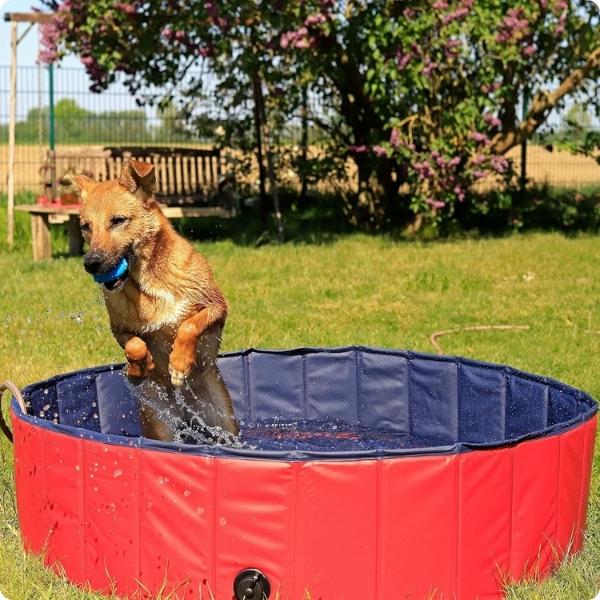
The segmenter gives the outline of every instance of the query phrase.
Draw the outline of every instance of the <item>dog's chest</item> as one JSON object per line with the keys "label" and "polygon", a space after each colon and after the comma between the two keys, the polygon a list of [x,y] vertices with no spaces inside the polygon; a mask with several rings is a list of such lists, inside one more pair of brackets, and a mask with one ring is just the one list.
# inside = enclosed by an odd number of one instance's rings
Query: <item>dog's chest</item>
{"label": "dog's chest", "polygon": [[150,295],[139,290],[125,289],[115,294],[105,294],[106,305],[113,323],[117,323],[132,333],[142,334],[159,330],[165,328],[175,328],[185,318],[190,309],[189,302],[164,291]]}

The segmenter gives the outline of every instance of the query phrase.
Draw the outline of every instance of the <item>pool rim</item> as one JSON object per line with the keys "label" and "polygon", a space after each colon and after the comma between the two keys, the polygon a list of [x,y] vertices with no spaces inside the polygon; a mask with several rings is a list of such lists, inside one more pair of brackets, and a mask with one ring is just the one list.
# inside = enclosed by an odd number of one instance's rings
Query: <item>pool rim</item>
{"label": "pool rim", "polygon": [[[555,388],[569,394],[588,405],[587,410],[568,420],[506,440],[487,442],[457,442],[453,444],[407,448],[392,448],[365,450],[326,451],[308,450],[261,450],[223,446],[206,446],[159,441],[145,438],[102,433],[75,426],[59,424],[36,416],[23,413],[15,398],[11,399],[11,411],[14,417],[36,426],[73,437],[97,441],[110,445],[184,454],[253,460],[301,461],[314,460],[321,461],[366,460],[413,456],[448,455],[481,450],[495,450],[510,447],[526,441],[559,435],[591,420],[598,411],[598,402],[587,392],[553,378],[524,371],[504,364],[482,361],[454,355],[439,355],[405,350],[357,345],[327,348],[304,346],[288,349],[272,349],[252,348],[219,354],[220,357],[237,357],[252,354],[291,355],[315,353],[336,353],[364,351],[374,354],[389,355],[418,360],[428,360],[487,368]],[[80,369],[59,374],[24,387],[22,391],[26,401],[28,393],[45,385],[51,385],[76,375],[121,370],[125,363],[115,363]]]}

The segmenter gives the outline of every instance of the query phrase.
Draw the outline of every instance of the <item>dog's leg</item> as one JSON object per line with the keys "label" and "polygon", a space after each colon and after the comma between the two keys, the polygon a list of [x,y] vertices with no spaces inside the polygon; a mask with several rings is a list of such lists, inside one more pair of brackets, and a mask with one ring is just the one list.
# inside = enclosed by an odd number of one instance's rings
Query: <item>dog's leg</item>
{"label": "dog's leg", "polygon": [[205,371],[205,384],[208,390],[211,401],[217,414],[217,424],[225,431],[235,436],[239,434],[239,427],[235,415],[231,398],[222,378],[217,366],[215,365]]}
{"label": "dog's leg", "polygon": [[196,350],[199,337],[210,327],[225,320],[225,310],[219,306],[211,306],[202,309],[191,317],[183,321],[177,331],[169,359],[169,372],[173,386],[181,386],[186,377],[190,374],[196,361]]}
{"label": "dog's leg", "polygon": [[127,372],[127,376],[138,378],[147,376],[155,367],[152,356],[145,342],[140,338],[130,333],[120,333],[115,336],[118,342],[124,349],[128,363]]}

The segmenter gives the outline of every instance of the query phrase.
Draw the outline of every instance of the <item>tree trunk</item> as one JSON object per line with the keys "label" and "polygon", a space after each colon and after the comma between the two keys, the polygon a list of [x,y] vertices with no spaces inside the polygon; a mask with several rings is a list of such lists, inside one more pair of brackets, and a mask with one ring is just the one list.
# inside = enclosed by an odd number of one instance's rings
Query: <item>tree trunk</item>
{"label": "tree trunk", "polygon": [[262,84],[259,73],[255,72],[254,85],[255,103],[259,116],[261,138],[265,146],[265,150],[267,158],[267,168],[270,185],[270,191],[273,201],[275,221],[276,221],[279,242],[283,244],[284,238],[284,229],[282,213],[280,207],[278,188],[270,139],[270,133],[262,89]]}
{"label": "tree trunk", "polygon": [[263,156],[262,123],[262,116],[260,108],[262,96],[260,85],[260,78],[256,71],[253,76],[254,119],[256,143],[257,147],[256,154],[258,164],[259,174],[260,211],[263,225],[266,223],[267,211],[266,182],[266,174]]}

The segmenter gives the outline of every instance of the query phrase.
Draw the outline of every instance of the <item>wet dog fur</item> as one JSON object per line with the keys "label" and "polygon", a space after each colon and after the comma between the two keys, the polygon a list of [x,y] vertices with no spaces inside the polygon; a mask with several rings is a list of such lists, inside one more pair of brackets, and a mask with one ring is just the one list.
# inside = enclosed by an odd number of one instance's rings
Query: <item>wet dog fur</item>
{"label": "wet dog fur", "polygon": [[178,432],[172,423],[181,419],[189,425],[194,415],[200,415],[207,426],[220,428],[227,434],[237,435],[238,428],[230,397],[220,375],[216,361],[227,313],[227,304],[204,257],[176,232],[162,212],[155,198],[155,173],[152,164],[130,160],[124,166],[118,179],[99,183],[84,176],[67,175],[59,182],[80,197],[82,203],[80,217],[82,233],[90,248],[84,257],[84,266],[89,273],[106,273],[124,257],[128,260],[128,272],[116,282],[101,285],[113,334],[125,353],[127,360],[127,376],[136,384],[145,400],[141,405],[142,432],[145,437],[169,441],[178,439]]}

